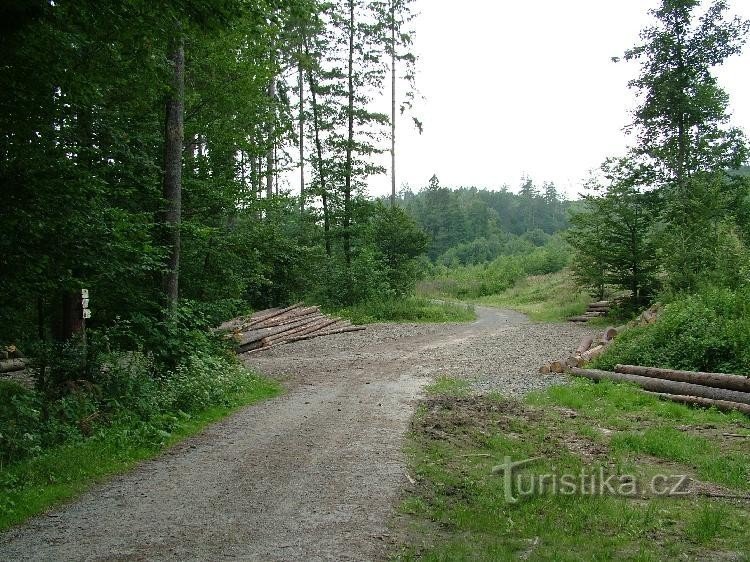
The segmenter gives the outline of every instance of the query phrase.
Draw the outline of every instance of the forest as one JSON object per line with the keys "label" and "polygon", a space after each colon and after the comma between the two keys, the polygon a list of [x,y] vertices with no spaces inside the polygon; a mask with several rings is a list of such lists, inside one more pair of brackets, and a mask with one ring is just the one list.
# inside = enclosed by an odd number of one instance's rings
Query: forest
{"label": "forest", "polygon": [[[731,122],[729,99],[714,70],[746,46],[750,22],[731,15],[726,1],[661,0],[636,44],[611,64],[635,63],[639,72],[628,84],[638,101],[626,130],[627,151],[609,156],[572,197],[550,179],[524,176],[512,186],[443,185],[436,174],[415,189],[402,188],[395,168],[401,116],[419,131],[430,122],[420,112],[414,0],[161,0],[29,2],[14,0],[0,5],[0,195],[0,375],[21,363],[29,376],[21,381],[0,377],[0,513],[0,531],[78,493],[98,478],[127,469],[247,404],[284,393],[283,384],[243,366],[233,342],[216,329],[222,321],[300,302],[358,323],[455,324],[476,320],[475,306],[517,310],[531,316],[529,334],[537,334],[536,321],[561,323],[597,300],[615,303],[607,322],[627,324],[654,305],[663,311],[658,322],[627,330],[591,365],[609,370],[620,364],[750,375],[750,146],[744,132]],[[608,386],[532,395],[532,401],[564,408],[582,402],[598,417]],[[380,174],[392,180],[389,196],[369,193],[368,182]],[[737,453],[728,483],[737,483],[749,469]],[[612,394],[634,409],[635,399],[615,389]],[[664,412],[646,404],[644,411],[659,418]],[[426,482],[434,466],[420,465]],[[461,400],[467,395],[441,380]]]}

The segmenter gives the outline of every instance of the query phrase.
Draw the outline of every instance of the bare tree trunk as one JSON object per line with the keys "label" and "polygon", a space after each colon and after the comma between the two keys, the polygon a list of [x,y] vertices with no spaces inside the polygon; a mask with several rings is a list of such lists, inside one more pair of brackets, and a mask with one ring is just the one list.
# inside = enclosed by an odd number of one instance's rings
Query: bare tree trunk
{"label": "bare tree trunk", "polygon": [[[266,155],[266,195],[269,199],[273,196],[274,184],[275,152],[274,129],[275,122],[269,121],[267,128],[268,135],[267,142],[269,143]],[[276,93],[276,82],[274,77],[270,82],[268,86],[268,96],[272,104],[275,103]]]}
{"label": "bare tree trunk", "polygon": [[164,279],[164,290],[169,307],[173,308],[178,301],[179,289],[180,237],[183,145],[184,125],[184,48],[181,35],[176,39],[170,58],[173,69],[171,89],[166,102],[163,195],[166,202],[164,220],[167,231],[167,245],[169,249],[167,272]]}
{"label": "bare tree trunk", "polygon": [[299,110],[299,151],[300,173],[300,212],[303,213],[305,205],[305,170],[304,147],[304,125],[305,121],[304,108],[304,72],[302,63],[300,59],[298,74],[298,84],[300,101]]}
{"label": "bare tree trunk", "polygon": [[391,44],[391,113],[391,206],[394,207],[396,198],[396,93],[396,42],[395,37],[396,33],[395,10],[395,0],[391,0],[390,6]]}
{"label": "bare tree trunk", "polygon": [[[318,172],[320,181],[324,223],[324,234],[326,254],[329,258],[331,255],[330,230],[330,222],[328,205],[326,177],[323,162],[323,158],[322,143],[320,137],[320,123],[317,99],[317,89],[312,70],[308,70],[308,81],[310,88],[311,101],[313,113],[313,124],[317,157],[318,165]],[[309,49],[306,42],[305,46],[306,54],[309,58]]]}
{"label": "bare tree trunk", "polygon": [[344,219],[343,224],[344,230],[343,234],[344,238],[344,252],[347,267],[351,265],[351,201],[353,166],[354,117],[354,80],[353,73],[354,57],[355,17],[354,19],[355,9],[354,0],[349,0],[349,42],[348,65],[348,130],[346,154],[345,184],[344,195]]}

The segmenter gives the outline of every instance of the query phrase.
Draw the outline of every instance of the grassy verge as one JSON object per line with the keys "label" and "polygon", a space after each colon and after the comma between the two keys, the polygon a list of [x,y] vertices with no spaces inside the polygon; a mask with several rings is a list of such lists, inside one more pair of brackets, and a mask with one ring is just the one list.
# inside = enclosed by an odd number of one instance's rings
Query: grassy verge
{"label": "grassy verge", "polygon": [[181,414],[171,423],[172,431],[156,430],[147,424],[121,422],[101,429],[98,434],[87,440],[53,448],[36,457],[12,464],[0,471],[0,530],[5,529],[62,502],[71,499],[105,478],[129,470],[141,461],[154,457],[173,444],[198,433],[208,425],[221,419],[242,407],[278,394],[282,390],[277,383],[260,377],[247,377],[239,389],[224,400],[222,406],[212,406],[194,415]]}
{"label": "grassy verge", "polygon": [[[433,395],[423,402],[415,417],[408,451],[416,484],[403,500],[399,524],[403,528],[397,560],[597,560],[746,559],[750,551],[750,502],[731,498],[706,497],[706,494],[732,496],[750,493],[750,425],[745,417],[695,409],[658,400],[627,386],[579,381],[532,395],[524,402],[505,400],[499,397],[471,397],[460,392],[461,384],[442,379],[431,388]],[[537,459],[514,470],[512,479],[491,472],[494,465],[504,464],[507,456],[513,461]],[[680,488],[686,495],[660,495],[676,483],[683,474],[689,478]],[[565,494],[560,483],[565,475],[575,475],[572,492]],[[612,474],[616,494],[600,485]]]}
{"label": "grassy verge", "polygon": [[553,322],[563,320],[571,316],[582,314],[591,300],[589,295],[576,286],[569,271],[565,270],[557,273],[527,277],[518,281],[513,287],[501,293],[482,297],[473,301],[478,304],[512,309],[526,314],[535,321]]}
{"label": "grassy verge", "polygon": [[339,316],[349,319],[356,324],[365,324],[379,322],[406,322],[429,323],[466,322],[475,320],[476,316],[473,306],[464,304],[445,302],[438,302],[422,297],[406,297],[408,298],[365,302],[351,307],[330,311]]}

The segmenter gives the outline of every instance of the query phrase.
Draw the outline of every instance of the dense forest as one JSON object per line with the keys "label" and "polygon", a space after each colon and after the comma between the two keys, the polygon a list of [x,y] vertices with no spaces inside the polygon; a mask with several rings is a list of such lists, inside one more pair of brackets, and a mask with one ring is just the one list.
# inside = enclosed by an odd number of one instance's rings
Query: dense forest
{"label": "dense forest", "polygon": [[[373,163],[372,155],[388,150],[392,116],[372,111],[372,96],[392,94],[393,111],[408,111],[414,94],[409,2],[231,1],[210,2],[110,3],[91,2],[11,3],[2,6],[3,83],[0,182],[3,191],[0,288],[5,303],[0,312],[0,341],[21,343],[68,338],[65,309],[73,294],[88,289],[92,316],[87,327],[94,330],[128,322],[133,341],[155,336],[182,311],[202,313],[213,321],[250,307],[262,307],[307,297],[336,306],[376,296],[408,293],[412,279],[400,271],[424,250],[425,238],[406,214],[365,196],[368,175],[385,172]],[[280,188],[280,176],[298,170],[295,197]]]}
{"label": "dense forest", "polygon": [[404,191],[397,201],[429,236],[428,255],[432,260],[447,265],[467,265],[488,262],[503,254],[523,253],[532,247],[544,245],[552,235],[568,228],[568,213],[572,203],[565,200],[552,182],[545,182],[539,189],[529,177],[523,180],[517,193],[512,192],[507,186],[495,191],[484,189],[462,187],[451,189],[440,185],[439,179],[433,175],[426,187],[416,193]]}

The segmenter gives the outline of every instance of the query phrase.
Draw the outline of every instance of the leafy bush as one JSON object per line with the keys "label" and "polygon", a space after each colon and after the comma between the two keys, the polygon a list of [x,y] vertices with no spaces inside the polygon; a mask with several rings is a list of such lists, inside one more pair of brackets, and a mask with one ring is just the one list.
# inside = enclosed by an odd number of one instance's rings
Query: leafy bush
{"label": "leafy bush", "polygon": [[616,340],[605,355],[596,362],[597,367],[611,369],[618,363],[636,364],[666,368],[733,373],[750,375],[750,285],[734,290],[726,288],[704,287],[698,293],[680,298],[666,306],[664,313],[655,324],[629,330]]}
{"label": "leafy bush", "polygon": [[558,238],[553,238],[548,245],[519,254],[501,256],[488,264],[471,266],[450,268],[438,265],[433,268],[431,278],[420,285],[422,292],[433,295],[448,296],[454,298],[476,298],[498,294],[514,286],[517,281],[530,275],[542,275],[561,271],[569,261],[568,246]]}
{"label": "leafy bush", "polygon": [[196,349],[173,369],[157,375],[153,356],[135,352],[102,354],[88,359],[87,372],[91,373],[91,380],[81,380],[63,387],[55,394],[38,389],[31,390],[15,384],[1,383],[0,390],[0,465],[35,456],[56,445],[78,441],[93,436],[113,424],[132,429],[125,432],[162,439],[182,420],[213,406],[230,406],[235,397],[260,379],[243,368],[233,355],[205,347]]}

